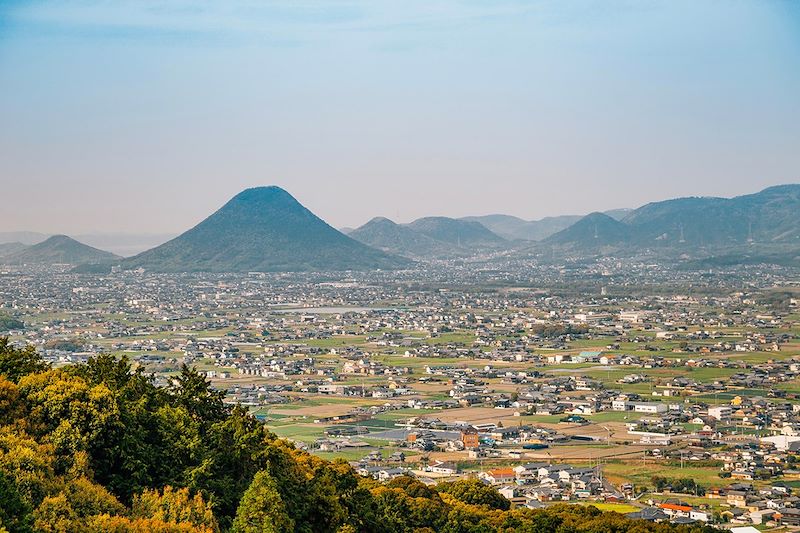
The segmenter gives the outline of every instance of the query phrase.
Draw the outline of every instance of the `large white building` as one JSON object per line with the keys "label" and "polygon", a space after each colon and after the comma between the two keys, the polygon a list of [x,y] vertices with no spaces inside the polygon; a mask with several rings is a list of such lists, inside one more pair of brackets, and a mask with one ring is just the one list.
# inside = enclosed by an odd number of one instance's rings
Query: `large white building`
{"label": "large white building", "polygon": [[796,451],[800,450],[800,436],[795,436],[778,435],[774,436],[770,436],[761,438],[761,442],[769,442],[775,445],[776,449],[779,451]]}
{"label": "large white building", "polygon": [[667,404],[662,403],[658,402],[633,402],[633,411],[641,413],[658,414],[667,412],[668,408]]}
{"label": "large white building", "polygon": [[732,416],[733,410],[730,406],[725,405],[721,406],[710,407],[708,410],[708,415],[718,420],[727,420]]}

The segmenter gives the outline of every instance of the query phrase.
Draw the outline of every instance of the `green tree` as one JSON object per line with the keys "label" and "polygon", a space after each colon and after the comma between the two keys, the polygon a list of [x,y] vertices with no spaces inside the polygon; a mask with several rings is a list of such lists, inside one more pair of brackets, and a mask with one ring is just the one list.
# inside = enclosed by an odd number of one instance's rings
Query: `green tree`
{"label": "green tree", "polygon": [[49,496],[44,499],[34,512],[33,516],[34,520],[34,527],[37,532],[46,533],[66,533],[80,530],[77,521],[77,516],[70,504],[65,494],[61,493],[54,496]]}
{"label": "green tree", "polygon": [[411,497],[418,498],[426,498],[441,501],[441,497],[437,491],[429,487],[420,481],[410,476],[400,476],[393,479],[385,485],[389,488],[397,488],[402,489],[404,493]]}
{"label": "green tree", "polygon": [[131,514],[133,518],[148,518],[160,520],[167,523],[184,524],[206,528],[213,531],[218,531],[217,523],[209,503],[205,502],[201,494],[196,493],[192,496],[187,488],[177,489],[167,486],[161,491],[148,489],[134,499]]}
{"label": "green tree", "polygon": [[16,330],[24,328],[24,322],[15,318],[4,313],[0,313],[0,332],[7,332],[10,330]]}
{"label": "green tree", "polygon": [[16,348],[10,344],[8,337],[2,337],[0,340],[0,375],[4,375],[11,381],[16,383],[22,377],[28,374],[45,371],[49,368],[48,364],[44,362],[33,346],[28,346],[22,349]]}
{"label": "green tree", "polygon": [[185,408],[191,415],[204,422],[210,424],[224,420],[227,412],[223,402],[224,392],[212,390],[208,380],[195,369],[184,364],[173,388],[172,392],[177,402]]}
{"label": "green tree", "polygon": [[268,471],[264,470],[257,473],[250,486],[242,497],[240,505],[233,523],[233,532],[238,533],[292,533],[295,529],[295,523],[289,516],[278,489],[276,481]]}
{"label": "green tree", "polygon": [[19,492],[13,479],[6,475],[0,470],[0,528],[4,528],[10,533],[26,533],[31,531],[32,519],[30,507]]}
{"label": "green tree", "polygon": [[70,505],[78,517],[86,518],[101,514],[116,515],[125,513],[126,509],[109,491],[99,484],[95,483],[84,477],[80,477],[69,481],[65,485],[62,491],[67,497]]}
{"label": "green tree", "polygon": [[493,509],[508,510],[510,507],[510,501],[503,496],[494,488],[476,479],[467,479],[451,482],[441,483],[435,488],[441,493],[446,493],[451,495],[458,500],[464,503],[484,506]]}

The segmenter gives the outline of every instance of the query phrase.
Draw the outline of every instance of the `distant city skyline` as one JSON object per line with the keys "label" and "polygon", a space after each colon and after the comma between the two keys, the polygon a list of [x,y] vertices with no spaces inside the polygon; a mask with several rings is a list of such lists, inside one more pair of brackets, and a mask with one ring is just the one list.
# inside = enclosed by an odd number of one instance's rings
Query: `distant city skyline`
{"label": "distant city skyline", "polygon": [[200,221],[246,187],[278,184],[331,225],[355,227],[378,215],[404,223],[423,216],[513,215],[527,220],[636,206],[680,196],[735,196],[800,180],[800,4],[776,0],[727,3],[710,0],[532,2],[513,0],[382,3],[349,1],[263,3],[246,0],[217,3],[201,1],[56,1],[0,3],[0,173],[2,196],[0,232],[28,230],[46,233],[180,233]]}

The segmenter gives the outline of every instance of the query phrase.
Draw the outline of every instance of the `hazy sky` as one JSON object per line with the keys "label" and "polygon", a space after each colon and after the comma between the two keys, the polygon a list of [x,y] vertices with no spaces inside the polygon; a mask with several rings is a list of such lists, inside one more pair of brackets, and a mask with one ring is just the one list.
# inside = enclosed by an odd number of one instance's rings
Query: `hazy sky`
{"label": "hazy sky", "polygon": [[800,2],[789,0],[719,0],[385,1],[127,0],[0,1],[0,231],[89,232],[172,232],[189,228],[244,187],[277,183],[334,226],[357,225],[379,214],[401,221],[432,214],[456,216],[502,212],[528,218],[639,205],[649,201],[688,195],[738,195],[780,183],[800,182]]}

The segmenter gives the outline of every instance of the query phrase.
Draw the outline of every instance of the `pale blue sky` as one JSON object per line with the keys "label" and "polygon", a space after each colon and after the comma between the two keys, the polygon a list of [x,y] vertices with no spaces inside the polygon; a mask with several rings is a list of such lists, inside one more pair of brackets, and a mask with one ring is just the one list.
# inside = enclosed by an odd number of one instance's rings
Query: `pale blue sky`
{"label": "pale blue sky", "polygon": [[681,195],[738,195],[779,183],[800,182],[800,2],[777,0],[336,1],[296,1],[0,0],[0,176],[3,196],[0,229],[74,233],[103,231],[172,232],[189,228],[245,186],[279,184],[334,226],[357,225],[378,214],[402,221],[433,214],[455,216],[502,212],[528,218],[630,206]]}

